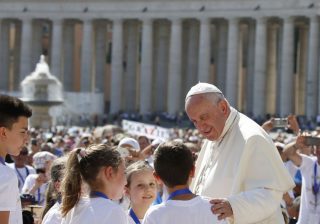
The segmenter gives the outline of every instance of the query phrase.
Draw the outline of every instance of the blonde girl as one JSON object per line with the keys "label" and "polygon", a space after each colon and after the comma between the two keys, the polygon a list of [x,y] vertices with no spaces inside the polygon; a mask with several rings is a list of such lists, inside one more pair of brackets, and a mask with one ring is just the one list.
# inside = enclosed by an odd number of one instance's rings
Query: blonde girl
{"label": "blonde girl", "polygon": [[147,162],[143,161],[139,161],[130,165],[127,169],[127,178],[126,193],[130,200],[131,207],[129,210],[129,223],[135,224],[134,223],[138,224],[142,223],[143,218],[146,212],[155,199],[157,192],[157,188],[156,181],[153,175],[153,169]]}
{"label": "blonde girl", "polygon": [[[128,224],[128,217],[127,215],[118,204],[115,203],[111,200],[117,200],[122,197],[126,181],[124,161],[121,158],[119,153],[108,146],[103,144],[92,145],[85,149],[78,148],[70,153],[66,169],[66,173],[62,183],[62,203],[61,210],[63,218],[62,224],[103,224],[107,223],[118,224]],[[84,197],[82,191],[83,181],[88,184],[89,192],[89,197]]]}
{"label": "blonde girl", "polygon": [[42,216],[43,220],[42,219],[42,224],[60,224],[61,222],[61,214],[60,210],[61,204],[61,194],[60,187],[62,178],[64,174],[66,164],[67,160],[67,157],[62,157],[53,161],[50,172],[51,180],[49,181],[48,188],[46,192],[45,206],[43,212]]}

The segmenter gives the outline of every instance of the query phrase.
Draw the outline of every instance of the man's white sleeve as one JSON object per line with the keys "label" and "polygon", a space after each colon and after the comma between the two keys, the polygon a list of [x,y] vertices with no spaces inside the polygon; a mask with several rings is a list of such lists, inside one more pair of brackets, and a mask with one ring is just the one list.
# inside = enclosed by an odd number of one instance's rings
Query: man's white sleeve
{"label": "man's white sleeve", "polygon": [[228,197],[228,201],[230,202],[233,212],[235,223],[239,224],[243,224],[254,223],[260,221],[269,217],[276,212],[277,209],[279,209],[283,193],[267,189],[260,188],[262,189],[256,189],[240,193],[240,194]]}
{"label": "man's white sleeve", "polygon": [[246,143],[239,167],[239,171],[236,177],[237,186],[233,189],[233,193],[228,198],[233,210],[235,224],[236,223],[247,223],[245,224],[258,222],[273,216],[276,211],[280,209],[280,204],[284,193],[294,187],[294,182],[286,169],[273,143],[262,136],[252,136]]}

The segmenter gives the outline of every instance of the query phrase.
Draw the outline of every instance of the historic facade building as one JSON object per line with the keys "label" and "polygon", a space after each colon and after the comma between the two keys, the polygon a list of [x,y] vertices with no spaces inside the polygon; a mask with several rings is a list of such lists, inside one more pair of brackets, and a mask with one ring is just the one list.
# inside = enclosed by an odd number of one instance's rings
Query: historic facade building
{"label": "historic facade building", "polygon": [[319,13],[320,1],[296,0],[271,0],[267,1],[243,0],[209,0],[205,1],[187,0],[130,0],[125,1],[121,0],[57,0],[53,2],[48,0],[31,0],[27,1],[1,0],[0,5],[1,28],[0,33],[0,91],[5,92],[19,91],[19,82],[33,70],[41,54],[45,54],[52,73],[60,79],[66,92],[83,94],[102,93],[107,110],[112,113],[119,111],[137,111],[143,113],[154,111],[166,111],[174,113],[184,110],[184,98],[188,89],[198,81],[214,83],[223,91],[232,105],[240,110],[252,115],[277,114],[283,116],[291,113],[304,114],[310,117],[320,114],[319,41]]}

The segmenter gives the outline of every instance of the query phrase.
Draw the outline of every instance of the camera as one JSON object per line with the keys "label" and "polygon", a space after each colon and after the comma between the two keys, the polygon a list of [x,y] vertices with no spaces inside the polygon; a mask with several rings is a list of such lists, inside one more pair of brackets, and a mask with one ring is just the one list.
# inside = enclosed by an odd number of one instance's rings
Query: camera
{"label": "camera", "polygon": [[304,143],[309,146],[320,146],[320,139],[319,137],[309,136],[305,136],[304,139],[305,139]]}
{"label": "camera", "polygon": [[288,123],[288,119],[286,118],[274,118],[272,124],[273,122],[273,127],[278,128],[283,128],[287,127]]}
{"label": "camera", "polygon": [[36,173],[38,174],[42,173],[43,174],[47,173],[45,171],[45,169],[38,168],[37,170],[36,168]]}
{"label": "camera", "polygon": [[35,197],[33,195],[29,194],[21,194],[20,197],[21,202],[24,204],[35,204],[36,202]]}

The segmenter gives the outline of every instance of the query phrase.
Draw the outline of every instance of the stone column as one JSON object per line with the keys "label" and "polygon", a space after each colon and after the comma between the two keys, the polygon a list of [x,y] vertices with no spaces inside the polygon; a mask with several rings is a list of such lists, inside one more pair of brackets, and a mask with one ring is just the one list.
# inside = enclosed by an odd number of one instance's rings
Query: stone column
{"label": "stone column", "polygon": [[42,54],[42,46],[43,30],[43,26],[44,20],[38,19],[34,19],[32,23],[32,46],[31,51],[32,57],[31,66],[31,70],[35,70],[34,69],[36,65],[39,61],[40,57]]}
{"label": "stone column", "polygon": [[201,82],[209,82],[210,61],[210,52],[211,47],[210,38],[210,19],[208,18],[202,18],[200,21],[200,32],[199,51],[198,72],[198,80]]}
{"label": "stone column", "polygon": [[217,70],[216,82],[217,86],[221,91],[225,92],[226,75],[226,71],[227,65],[226,67],[227,49],[227,25],[225,21],[220,21],[218,27],[218,49],[217,64],[216,62],[217,66],[216,72]]}
{"label": "stone column", "polygon": [[307,71],[308,65],[307,67],[308,61],[308,46],[309,30],[309,26],[306,24],[300,24],[299,27],[299,40],[297,64],[298,65],[296,70],[297,70],[295,77],[295,95],[296,93],[295,102],[295,114],[305,114],[306,96]]}
{"label": "stone column", "polygon": [[254,20],[248,22],[248,32],[247,39],[248,37],[247,44],[248,48],[247,53],[247,55],[245,55],[246,65],[246,69],[244,81],[243,86],[244,90],[242,91],[244,95],[244,111],[247,113],[251,115],[253,112],[253,95],[254,77],[255,73],[254,72],[255,50],[255,46],[256,24]]}
{"label": "stone column", "polygon": [[285,116],[289,114],[294,112],[293,109],[294,90],[293,57],[294,50],[293,46],[294,32],[293,34],[294,23],[293,18],[289,17],[285,17],[283,23],[283,31],[282,42],[281,57],[280,90],[279,94],[280,100],[279,102],[280,116]]}
{"label": "stone column", "polygon": [[172,19],[171,30],[170,44],[169,55],[169,65],[168,96],[167,100],[168,106],[168,110],[169,114],[174,114],[180,110],[181,100],[181,57],[182,45],[181,41],[182,37],[182,23],[181,19]]}
{"label": "stone column", "polygon": [[145,19],[142,23],[142,40],[141,42],[142,46],[141,53],[141,66],[140,89],[140,101],[139,105],[140,107],[139,109],[141,114],[144,114],[148,112],[151,112],[152,106],[152,101],[151,103],[152,95],[152,86],[153,64],[153,20],[149,19]]}
{"label": "stone column", "polygon": [[81,92],[91,92],[92,90],[92,51],[93,47],[92,42],[92,36],[93,32],[92,25],[92,21],[90,20],[84,20],[83,23],[83,31],[82,35],[83,35],[82,41],[81,60]]}
{"label": "stone column", "polygon": [[169,22],[165,21],[157,21],[157,24],[155,32],[156,32],[155,47],[156,45],[155,52],[155,65],[154,63],[155,69],[155,78],[153,96],[153,109],[156,111],[166,111],[166,104],[167,106],[166,99],[168,98],[167,94],[168,84],[168,69],[169,59],[168,61],[169,55],[169,44],[170,46],[169,37],[170,30],[169,27]]}
{"label": "stone column", "polygon": [[95,91],[99,92],[100,93],[104,93],[104,89],[106,85],[106,77],[105,79],[106,73],[105,69],[106,63],[106,47],[107,25],[106,21],[99,21],[97,24],[95,32],[95,42],[94,40],[95,46],[95,69],[94,73],[95,77]]}
{"label": "stone column", "polygon": [[281,100],[279,96],[281,93],[281,70],[282,61],[281,60],[282,56],[283,42],[283,23],[282,20],[279,24],[279,25],[276,37],[277,38],[276,43],[277,43],[276,48],[276,53],[277,57],[276,64],[276,99],[275,111],[278,116],[280,114],[281,106]]}
{"label": "stone column", "polygon": [[50,66],[51,72],[52,74],[60,78],[62,74],[61,66],[62,52],[62,25],[63,27],[62,21],[63,23],[62,19],[54,19],[52,22],[53,26],[52,31],[52,37],[51,56],[51,68]]}
{"label": "stone column", "polygon": [[194,58],[198,58],[199,52],[199,26],[197,21],[190,21],[189,24],[188,36],[187,51],[187,57],[186,61],[187,61],[185,66],[186,68],[185,72],[186,74],[186,79],[185,84],[184,91],[185,95],[189,89],[199,81],[199,79],[197,75],[198,65],[198,61]]}
{"label": "stone column", "polygon": [[136,21],[135,20],[131,20],[127,22],[127,27],[126,25],[127,31],[127,41],[126,64],[126,69],[124,73],[125,77],[124,82],[124,109],[127,111],[134,111],[136,106],[136,100],[137,78],[137,74],[138,52],[138,25]]}
{"label": "stone column", "polygon": [[[256,116],[265,116],[266,92],[266,44],[267,44],[266,40],[267,35],[266,28],[267,30],[266,22],[266,18],[257,18],[256,23],[255,47],[254,54],[254,66],[253,81],[254,79],[253,86],[253,114]],[[248,88],[252,88],[249,85]]]}
{"label": "stone column", "polygon": [[276,112],[277,86],[277,64],[278,60],[277,47],[277,34],[279,29],[278,24],[270,24],[268,32],[268,48],[267,46],[268,52],[267,73],[267,84],[266,88],[267,88],[266,94],[267,92],[266,101],[267,105],[266,106],[266,112],[270,114],[274,114]]}
{"label": "stone column", "polygon": [[74,91],[74,87],[73,83],[74,77],[74,23],[70,21],[66,21],[65,24],[63,32],[64,32],[63,43],[63,55],[62,53],[63,59],[62,61],[63,65],[63,74],[60,76],[64,86],[64,90],[67,91]]}
{"label": "stone column", "polygon": [[234,18],[229,19],[228,34],[227,59],[226,80],[226,89],[225,93],[227,98],[230,103],[231,106],[237,107],[238,79],[238,45],[239,27],[239,23],[238,19]]}
{"label": "stone column", "polygon": [[248,55],[246,49],[248,49],[248,26],[245,22],[241,23],[239,21],[238,40],[238,44],[239,42],[238,49],[238,54],[237,61],[238,59],[237,67],[238,65],[237,72],[238,70],[237,78],[238,76],[237,85],[237,96],[236,103],[233,105],[237,105],[237,109],[241,111],[245,111],[244,105],[245,106],[244,100],[245,98],[245,88],[246,74],[247,74],[244,70],[244,64],[246,64]]}
{"label": "stone column", "polygon": [[[13,60],[12,73],[13,71],[12,78],[12,82],[9,87],[13,90],[16,91],[20,91],[20,60],[21,48],[22,42],[21,44],[22,36],[22,21],[15,21],[14,24],[15,34],[16,38],[14,40],[14,48],[12,54],[14,62]],[[9,74],[11,75],[10,71]]]}
{"label": "stone column", "polygon": [[112,53],[111,76],[111,99],[110,112],[112,113],[116,113],[121,109],[122,105],[122,90],[123,64],[123,22],[121,19],[117,19],[113,21],[112,47]]}
{"label": "stone column", "polygon": [[8,91],[9,89],[9,69],[10,61],[9,38],[9,34],[10,22],[5,20],[0,20],[1,24],[0,29],[0,56],[0,91]]}
{"label": "stone column", "polygon": [[24,18],[23,21],[22,25],[21,44],[20,63],[20,82],[28,75],[30,74],[32,70],[31,66],[32,50],[31,52],[32,40],[32,19],[28,18]]}
{"label": "stone column", "polygon": [[306,115],[309,119],[313,116],[317,116],[318,92],[318,68],[319,56],[318,52],[319,44],[319,21],[317,16],[311,16],[310,19],[309,32],[308,51],[307,70],[306,93],[305,99],[306,105],[305,109]]}

